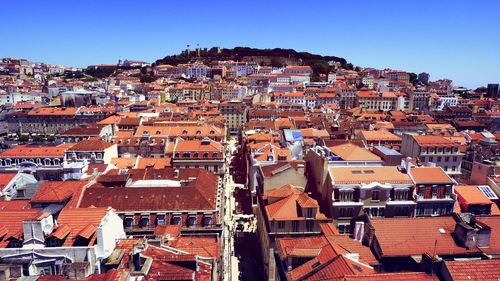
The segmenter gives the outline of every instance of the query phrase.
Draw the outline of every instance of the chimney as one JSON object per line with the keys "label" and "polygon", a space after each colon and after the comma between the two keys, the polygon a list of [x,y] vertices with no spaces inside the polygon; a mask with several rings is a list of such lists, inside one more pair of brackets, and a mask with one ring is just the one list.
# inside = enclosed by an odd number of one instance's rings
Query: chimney
{"label": "chimney", "polygon": [[412,163],[412,158],[410,157],[406,157],[405,160],[405,165],[406,173],[409,174],[410,174],[411,167]]}
{"label": "chimney", "polygon": [[139,242],[135,244],[134,244],[133,248],[132,257],[132,261],[134,268],[135,271],[141,271],[142,266],[141,261],[140,253],[147,248],[147,245],[145,243]]}
{"label": "chimney", "polygon": [[38,219],[23,221],[23,235],[24,239],[23,246],[25,248],[31,248],[44,247],[45,235],[49,235],[53,230],[54,225],[53,224],[53,219],[51,214],[47,213],[41,215]]}
{"label": "chimney", "polygon": [[354,238],[355,240],[362,241],[362,240],[364,233],[364,222],[362,221],[356,221],[355,224],[354,234]]}

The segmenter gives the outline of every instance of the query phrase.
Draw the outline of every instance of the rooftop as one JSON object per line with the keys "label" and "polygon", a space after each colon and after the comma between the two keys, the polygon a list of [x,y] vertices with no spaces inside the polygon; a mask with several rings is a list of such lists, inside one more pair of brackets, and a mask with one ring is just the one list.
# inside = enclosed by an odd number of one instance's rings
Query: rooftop
{"label": "rooftop", "polygon": [[408,175],[398,170],[397,166],[360,166],[358,167],[329,167],[329,172],[333,180],[334,184],[368,184],[374,182],[396,184],[411,184],[412,182]]}
{"label": "rooftop", "polygon": [[453,184],[454,182],[444,171],[441,167],[416,167],[410,169],[410,174],[413,180],[417,183],[434,183],[449,184]]}

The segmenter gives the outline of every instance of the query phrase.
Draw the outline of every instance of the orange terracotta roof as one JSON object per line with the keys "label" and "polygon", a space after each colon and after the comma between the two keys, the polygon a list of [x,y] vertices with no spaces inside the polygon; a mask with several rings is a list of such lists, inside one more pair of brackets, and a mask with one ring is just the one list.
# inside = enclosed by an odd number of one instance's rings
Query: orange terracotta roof
{"label": "orange terracotta roof", "polygon": [[[63,246],[72,246],[75,241],[75,238],[80,235],[80,236],[90,240],[88,245],[93,245],[96,239],[96,235],[92,235],[95,233],[95,226],[99,226],[101,224],[101,220],[103,219],[107,212],[107,208],[96,208],[91,207],[89,208],[64,208],[59,215],[58,220],[58,224],[63,225],[67,225],[72,230],[66,239]],[[94,227],[88,226],[90,225]]]}
{"label": "orange terracotta roof", "polygon": [[64,108],[48,107],[44,107],[42,108],[37,108],[32,110],[28,112],[28,115],[56,115],[56,116],[60,115],[71,116],[76,114],[78,110],[78,108],[72,107]]}
{"label": "orange terracotta roof", "polygon": [[17,173],[6,173],[4,174],[0,174],[0,192],[3,191],[4,188],[16,177]]}
{"label": "orange terracotta roof", "polygon": [[398,136],[393,134],[388,131],[384,130],[374,130],[368,131],[364,130],[359,132],[360,135],[367,141],[401,141],[401,138]]}
{"label": "orange terracotta roof", "polygon": [[[449,255],[476,253],[480,251],[474,248],[468,249],[457,246],[452,235],[454,231],[456,223],[452,216],[444,216],[442,217],[408,218],[397,218],[371,219],[370,223],[373,227],[376,238],[380,246],[381,251],[384,256],[408,256],[426,254]],[[425,239],[417,239],[420,237],[425,237]]]}
{"label": "orange terracotta roof", "polygon": [[453,180],[446,174],[442,168],[438,167],[415,167],[410,169],[410,174],[413,180],[417,183],[433,183],[454,184]]}
{"label": "orange terracotta roof", "polygon": [[17,146],[6,150],[0,153],[0,157],[24,157],[22,158],[29,157],[64,157],[66,150],[74,144],[62,144],[57,146],[43,146],[21,145]]}
{"label": "orange terracotta roof", "polygon": [[468,281],[472,280],[491,281],[497,281],[500,277],[500,260],[496,259],[497,260],[478,260],[456,261],[445,261],[445,268],[449,273],[451,278],[455,281]]}
{"label": "orange terracotta roof", "polygon": [[4,236],[0,238],[0,248],[5,248],[9,242],[5,240],[11,236],[21,240],[23,229],[23,221],[28,220],[34,220],[39,217],[39,213],[40,209],[31,209],[27,210],[17,210],[13,211],[5,210],[0,210],[0,226],[3,226],[1,231]]}
{"label": "orange terracotta roof", "polygon": [[398,170],[397,167],[391,166],[365,166],[363,167],[329,167],[330,174],[335,184],[359,184],[363,183],[368,184],[373,182],[397,184],[412,184],[410,177],[406,174]]}
{"label": "orange terracotta roof", "polygon": [[416,142],[422,147],[458,147],[459,145],[441,136],[429,135],[421,135],[417,136],[413,136]]}
{"label": "orange terracotta roof", "polygon": [[114,145],[111,143],[104,141],[100,139],[93,138],[91,139],[83,140],[77,143],[67,150],[70,151],[102,151]]}
{"label": "orange terracotta roof", "polygon": [[32,203],[62,203],[68,201],[66,207],[77,207],[78,202],[84,190],[85,186],[88,182],[86,181],[44,181],[36,193],[31,200]]}
{"label": "orange terracotta roof", "polygon": [[489,199],[481,192],[477,186],[469,186],[457,185],[453,188],[459,197],[461,199],[465,201],[465,204],[493,204],[493,202]]}
{"label": "orange terracotta roof", "polygon": [[8,201],[0,200],[0,210],[26,210],[31,209],[31,207],[30,200],[12,200]]}
{"label": "orange terracotta roof", "polygon": [[345,276],[343,281],[354,281],[358,280],[375,281],[436,281],[437,279],[436,277],[431,275],[424,272],[397,272],[393,273],[383,273],[367,275],[359,275]]}
{"label": "orange terracotta roof", "polygon": [[325,215],[319,212],[319,206],[316,200],[310,198],[307,194],[292,185],[288,184],[276,189],[266,190],[264,196],[267,199],[278,200],[265,206],[266,211],[270,220],[295,220],[303,218],[299,212],[298,206],[305,208],[317,208],[316,219],[326,219]]}
{"label": "orange terracotta roof", "polygon": [[366,149],[350,143],[338,145],[329,148],[332,153],[346,161],[380,161],[381,159],[380,157],[372,153]]}
{"label": "orange terracotta roof", "polygon": [[66,225],[59,225],[55,231],[49,236],[54,237],[55,237],[61,240],[65,238],[71,231],[69,227]]}

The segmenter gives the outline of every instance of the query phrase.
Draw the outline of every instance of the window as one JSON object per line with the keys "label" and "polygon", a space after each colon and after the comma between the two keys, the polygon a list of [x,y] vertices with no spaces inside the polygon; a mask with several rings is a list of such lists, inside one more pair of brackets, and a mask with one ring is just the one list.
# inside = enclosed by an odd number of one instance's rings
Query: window
{"label": "window", "polygon": [[378,215],[378,208],[372,208],[370,211],[372,216],[375,217],[379,216]]}
{"label": "window", "polygon": [[408,190],[395,190],[394,195],[395,193],[395,198],[393,199],[398,200],[407,200],[408,196]]}
{"label": "window", "polygon": [[283,229],[285,226],[285,222],[283,221],[278,221],[278,229]]}
{"label": "window", "polygon": [[458,157],[457,156],[453,156],[453,161],[456,162],[458,161]]}
{"label": "window", "polygon": [[172,217],[172,223],[170,224],[175,225],[180,225],[181,221],[181,217],[177,215]]}
{"label": "window", "polygon": [[449,156],[446,156],[445,158],[445,162],[449,162]]}
{"label": "window", "polygon": [[447,185],[445,188],[445,198],[450,198],[451,193],[451,189],[452,189],[450,185]]}
{"label": "window", "polygon": [[379,208],[379,216],[382,217],[384,216],[384,212],[385,208]]}
{"label": "window", "polygon": [[195,215],[192,215],[188,217],[187,225],[190,226],[196,226],[197,222],[196,217]]}
{"label": "window", "polygon": [[351,190],[340,190],[339,199],[339,201],[344,202],[352,202],[353,200],[353,193],[355,193]]}
{"label": "window", "polygon": [[203,225],[206,226],[211,226],[212,224],[212,217],[208,215],[206,215],[205,217],[204,215],[203,221]]}
{"label": "window", "polygon": [[423,199],[424,198],[425,190],[425,186],[421,185],[418,188],[418,194],[420,199]]}
{"label": "window", "polygon": [[164,225],[165,223],[165,215],[157,215],[156,219],[157,221],[157,225]]}
{"label": "window", "polygon": [[124,226],[125,228],[129,228],[133,226],[133,218],[131,217],[126,217],[124,220]]}
{"label": "window", "polygon": [[208,158],[208,154],[209,156],[208,152],[204,152],[203,155],[204,158]]}
{"label": "window", "polygon": [[350,232],[350,225],[348,224],[339,224],[338,227],[339,233],[342,234],[346,234]]}
{"label": "window", "polygon": [[140,225],[142,227],[148,227],[149,225],[149,217],[143,216],[142,218],[141,216]]}
{"label": "window", "polygon": [[379,201],[380,199],[380,191],[378,190],[373,190],[372,193],[372,199],[370,200],[375,201]]}
{"label": "window", "polygon": [[437,162],[441,162],[442,157],[440,156],[437,157]]}
{"label": "window", "polygon": [[432,186],[432,197],[433,199],[437,198],[438,191],[438,187],[436,186]]}
{"label": "window", "polygon": [[299,230],[299,222],[297,221],[292,221],[292,228],[293,232],[298,232]]}
{"label": "window", "polygon": [[340,208],[339,211],[339,217],[343,218],[344,217],[352,217],[354,212],[354,209],[352,208]]}
{"label": "window", "polygon": [[[434,158],[432,156],[430,157],[429,158],[429,162],[433,162]],[[425,162],[425,161],[424,160],[424,162]]]}
{"label": "window", "polygon": [[310,221],[306,221],[306,231],[308,232],[312,232],[314,228],[314,221],[308,220]]}
{"label": "window", "polygon": [[309,218],[313,218],[313,208],[306,208],[306,217]]}

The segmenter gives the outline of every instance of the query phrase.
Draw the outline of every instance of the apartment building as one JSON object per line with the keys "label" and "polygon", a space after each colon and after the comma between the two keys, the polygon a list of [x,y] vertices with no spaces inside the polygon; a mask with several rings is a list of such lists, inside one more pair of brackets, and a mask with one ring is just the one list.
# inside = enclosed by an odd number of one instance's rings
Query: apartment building
{"label": "apartment building", "polygon": [[460,152],[460,144],[457,143],[443,136],[437,135],[419,135],[403,134],[401,153],[407,157],[417,158],[420,163],[424,165],[435,165],[441,167],[449,176],[459,176],[461,173],[461,165],[464,154]]}

